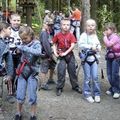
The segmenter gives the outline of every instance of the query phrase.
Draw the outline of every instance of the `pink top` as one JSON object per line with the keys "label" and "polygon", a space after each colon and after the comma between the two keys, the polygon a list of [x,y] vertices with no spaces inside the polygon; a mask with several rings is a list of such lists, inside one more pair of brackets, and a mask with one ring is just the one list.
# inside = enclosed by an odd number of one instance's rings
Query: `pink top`
{"label": "pink top", "polygon": [[105,36],[104,36],[103,40],[106,47],[115,53],[116,57],[120,57],[120,37],[115,33],[111,34],[109,37]]}

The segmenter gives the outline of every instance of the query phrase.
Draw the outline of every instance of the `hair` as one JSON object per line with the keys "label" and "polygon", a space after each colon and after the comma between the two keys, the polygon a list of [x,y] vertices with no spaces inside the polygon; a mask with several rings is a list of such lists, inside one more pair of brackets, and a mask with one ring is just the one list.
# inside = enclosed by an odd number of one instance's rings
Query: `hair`
{"label": "hair", "polygon": [[5,28],[6,30],[9,26],[10,28],[10,24],[5,22],[0,22],[0,32]]}
{"label": "hair", "polygon": [[19,35],[21,38],[25,36],[30,36],[31,38],[31,40],[35,38],[34,32],[32,28],[30,26],[26,26],[24,25],[20,27],[19,31]]}
{"label": "hair", "polygon": [[110,23],[106,23],[104,27],[104,30],[109,29],[110,29],[114,32],[118,32],[117,31],[116,27],[114,23],[108,22]]}
{"label": "hair", "polygon": [[90,23],[94,23],[96,25],[94,26],[98,26],[96,24],[96,21],[93,19],[88,19],[86,22],[86,26]]}
{"label": "hair", "polygon": [[9,19],[10,19],[14,16],[22,18],[21,17],[19,14],[13,12],[10,16]]}
{"label": "hair", "polygon": [[61,21],[62,24],[62,21],[70,21],[70,19],[68,18],[63,18]]}

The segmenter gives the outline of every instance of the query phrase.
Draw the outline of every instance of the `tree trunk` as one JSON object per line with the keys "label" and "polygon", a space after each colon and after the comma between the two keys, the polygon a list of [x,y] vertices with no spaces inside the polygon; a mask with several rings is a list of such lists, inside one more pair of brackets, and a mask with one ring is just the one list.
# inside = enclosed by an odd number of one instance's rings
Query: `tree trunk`
{"label": "tree trunk", "polygon": [[96,14],[97,6],[97,1],[95,0],[90,0],[91,8],[91,12],[90,10],[91,15],[91,19],[92,18],[96,20],[96,16],[97,12]]}
{"label": "tree trunk", "polygon": [[82,24],[81,28],[82,26],[81,30],[83,31],[84,29],[86,20],[90,18],[90,0],[82,0]]}
{"label": "tree trunk", "polygon": [[28,26],[32,26],[32,9],[28,6],[26,9],[26,22]]}

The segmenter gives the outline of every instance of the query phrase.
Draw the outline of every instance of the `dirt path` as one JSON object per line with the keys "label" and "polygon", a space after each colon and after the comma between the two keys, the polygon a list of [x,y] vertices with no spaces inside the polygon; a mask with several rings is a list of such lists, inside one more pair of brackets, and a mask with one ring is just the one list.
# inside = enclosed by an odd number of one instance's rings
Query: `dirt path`
{"label": "dirt path", "polygon": [[[55,86],[51,86],[53,87],[53,90],[49,91],[44,91],[42,90],[38,92],[38,120],[119,120],[120,118],[120,99],[114,100],[111,96],[107,96],[105,93],[105,92],[109,86],[105,75],[105,79],[100,79],[101,75],[99,73],[99,76],[101,84],[101,103],[94,103],[92,104],[83,99],[83,96],[71,90],[71,87],[69,83],[68,76],[67,78],[65,86],[64,91],[61,96],[56,96],[55,91]],[[10,104],[6,101],[4,101],[4,105],[5,111],[3,114],[4,116],[4,120],[13,120],[15,113],[16,108],[15,105],[17,104]],[[24,120],[29,120],[29,106],[26,102],[25,105],[23,115]],[[104,53],[103,51],[102,56],[100,62],[100,69],[103,68],[104,70],[104,75],[106,74],[105,72],[106,66],[105,68]],[[82,72],[83,74],[82,68],[79,73],[79,82],[81,86],[82,84]],[[76,58],[79,60],[78,55]],[[7,93],[4,93],[4,97],[6,94]],[[55,78],[56,80],[56,75]]]}

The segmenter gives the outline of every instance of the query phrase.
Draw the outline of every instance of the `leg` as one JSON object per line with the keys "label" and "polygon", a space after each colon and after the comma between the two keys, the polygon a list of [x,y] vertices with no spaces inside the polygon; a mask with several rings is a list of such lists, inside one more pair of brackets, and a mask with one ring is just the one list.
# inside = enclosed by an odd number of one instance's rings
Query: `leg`
{"label": "leg", "polygon": [[24,102],[26,93],[26,85],[27,83],[25,79],[21,76],[20,76],[17,81],[17,97],[16,95],[17,101],[17,112],[15,116],[15,120],[21,120],[21,119],[22,115],[21,117],[22,111],[22,106]]}
{"label": "leg", "polygon": [[70,79],[71,85],[72,85],[72,89],[79,93],[82,93],[82,91],[79,86],[76,72],[75,59],[74,55],[72,55],[70,59],[70,60],[67,65],[69,65],[67,67]]}
{"label": "leg", "polygon": [[64,59],[61,59],[59,63],[57,68],[58,74],[57,88],[58,89],[63,89],[65,81],[66,67],[66,63]]}
{"label": "leg", "polygon": [[28,80],[28,94],[29,102],[31,106],[31,114],[32,118],[34,116],[36,116],[36,109],[37,105],[36,107],[37,101],[37,95],[36,90],[37,92],[37,86],[38,82],[36,78],[34,77],[36,76],[31,75]]}
{"label": "leg", "polygon": [[111,94],[113,94],[112,87],[112,64],[113,60],[108,60],[106,61],[107,69],[107,77],[110,84],[110,87],[108,91],[110,91]]}
{"label": "leg", "polygon": [[78,25],[76,28],[76,34],[77,42],[79,40],[80,36],[80,27]]}
{"label": "leg", "polygon": [[42,83],[41,88],[44,90],[49,90],[49,86],[45,83],[47,82],[46,76],[48,72],[49,67],[49,63],[48,59],[43,59],[41,64],[41,68],[40,72],[39,77],[41,77]]}
{"label": "leg", "polygon": [[91,69],[89,64],[85,62],[85,64],[83,66],[84,75],[83,88],[83,93],[86,98],[90,96],[92,96],[91,91],[91,78],[90,69]]}
{"label": "leg", "polygon": [[93,87],[92,85],[93,89],[93,94],[96,96],[100,96],[100,83],[98,79],[98,65],[95,61],[91,66],[91,72],[93,83]]}
{"label": "leg", "polygon": [[74,54],[73,57],[72,55],[68,64],[67,63],[68,66],[67,67],[70,79],[71,84],[73,89],[77,87],[79,87],[76,73],[75,60]]}
{"label": "leg", "polygon": [[112,89],[113,93],[114,93],[113,98],[119,98],[120,97],[120,93],[119,82],[120,81],[119,76],[119,65],[117,61],[118,60],[114,60],[112,66],[113,69],[112,74],[112,85],[113,85]]}
{"label": "leg", "polygon": [[53,60],[52,59],[49,63],[49,77],[47,83],[48,84],[56,84],[54,80],[53,79],[54,72],[56,64],[57,63]]}

